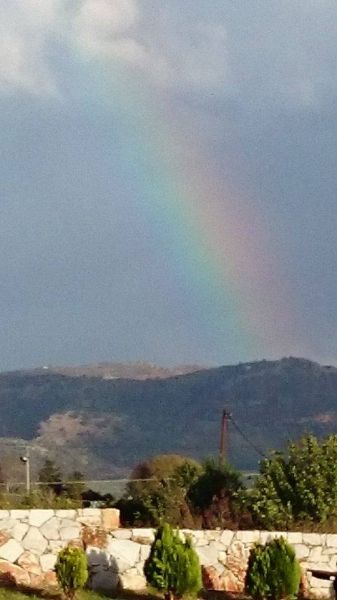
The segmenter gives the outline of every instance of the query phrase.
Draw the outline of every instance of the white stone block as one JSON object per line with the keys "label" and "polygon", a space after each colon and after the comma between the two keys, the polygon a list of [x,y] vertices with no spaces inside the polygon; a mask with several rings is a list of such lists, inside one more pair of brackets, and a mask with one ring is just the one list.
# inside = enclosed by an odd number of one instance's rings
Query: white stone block
{"label": "white stone block", "polygon": [[310,587],[314,589],[333,589],[333,584],[332,580],[323,580],[318,578],[312,577],[311,576],[310,583]]}
{"label": "white stone block", "polygon": [[274,539],[278,539],[282,538],[286,540],[287,540],[288,536],[288,532],[284,531],[275,531],[277,532],[272,532],[272,538]]}
{"label": "white stone block", "polygon": [[57,558],[56,554],[51,553],[47,553],[40,556],[40,563],[42,571],[45,572],[50,571],[54,569]]}
{"label": "white stone block", "polygon": [[77,515],[77,511],[74,509],[60,509],[55,511],[56,517],[67,519],[75,520]]}
{"label": "white stone block", "polygon": [[47,549],[51,552],[55,554],[58,554],[59,551],[68,545],[68,541],[66,540],[55,540],[57,541],[52,540],[50,541],[49,541]]}
{"label": "white stone block", "polygon": [[218,561],[218,557],[219,551],[218,549],[213,547],[207,546],[199,547],[199,546],[195,548],[196,552],[199,556],[200,564],[204,566],[214,566]]}
{"label": "white stone block", "polygon": [[327,534],[326,539],[326,546],[328,547],[337,548],[337,534]]}
{"label": "white stone block", "polygon": [[11,531],[17,523],[17,521],[11,518],[6,518],[0,521],[0,530]]}
{"label": "white stone block", "polygon": [[122,589],[125,590],[139,591],[145,589],[147,584],[145,577],[139,574],[136,570],[132,571],[123,574],[119,576],[119,584]]}
{"label": "white stone block", "polygon": [[112,537],[118,539],[131,539],[132,533],[133,532],[129,529],[118,529],[113,531],[112,530],[111,535]]}
{"label": "white stone block", "polygon": [[238,531],[236,537],[237,540],[242,542],[244,545],[248,544],[250,545],[254,543],[259,541],[260,537],[260,531],[258,530],[254,530],[250,531],[248,530],[246,531]]}
{"label": "white stone block", "polygon": [[261,544],[265,544],[273,539],[273,535],[272,532],[268,531],[260,531],[259,541]]}
{"label": "white stone block", "polygon": [[[132,529],[131,532],[131,539],[136,538],[143,538],[149,540],[150,544],[154,540],[155,534],[154,530],[150,528],[141,528],[137,529]],[[121,531],[129,531],[127,530],[118,530]]]}
{"label": "white stone block", "polygon": [[221,530],[205,530],[205,532],[206,536],[209,541],[216,541],[220,539],[221,535]]}
{"label": "white stone block", "polygon": [[288,542],[291,544],[302,544],[303,540],[303,536],[302,532],[288,532],[287,537]]}
{"label": "white stone block", "polygon": [[25,537],[23,538],[22,542],[23,548],[39,555],[43,554],[46,549],[48,544],[46,539],[42,535],[37,527],[30,527]]}
{"label": "white stone block", "polygon": [[[305,563],[305,570],[312,569],[327,571],[331,570],[330,569],[328,563],[319,561],[315,562],[313,562],[309,561]],[[302,562],[301,565],[303,569],[304,567],[303,563]]]}
{"label": "white stone block", "polygon": [[198,538],[202,538],[206,537],[204,535],[204,531],[202,530],[191,530],[193,537]]}
{"label": "white stone block", "polygon": [[233,540],[234,536],[234,532],[230,530],[223,530],[220,537],[220,541],[224,546],[228,547],[231,543]]}
{"label": "white stone block", "polygon": [[86,516],[83,515],[77,516],[75,522],[81,525],[96,527],[101,527],[102,522],[101,519],[101,514],[99,513],[98,515]]}
{"label": "white stone block", "polygon": [[10,516],[11,518],[20,520],[27,519],[29,515],[29,510],[17,509],[13,510],[10,510]]}
{"label": "white stone block", "polygon": [[[44,537],[48,540],[56,540],[60,539],[60,520],[56,517],[54,516],[46,522],[43,525],[40,529],[41,532]],[[74,523],[73,520],[72,523]]]}
{"label": "white stone block", "polygon": [[7,510],[0,510],[0,520],[5,519],[9,517],[9,511]]}
{"label": "white stone block", "polygon": [[59,525],[59,528],[70,527],[76,526],[77,527],[81,527],[81,526],[77,521],[73,519],[63,518],[58,521]]}
{"label": "white stone block", "polygon": [[61,528],[60,531],[60,536],[61,540],[74,540],[79,538],[81,529],[74,523],[74,526]]}
{"label": "white stone block", "polygon": [[201,538],[193,539],[193,546],[195,547],[199,547],[208,546],[209,544],[209,540],[206,538],[205,538],[199,537]]}
{"label": "white stone block", "polygon": [[84,516],[91,516],[100,517],[101,515],[101,509],[97,508],[83,508],[81,513],[83,517]]}
{"label": "white stone block", "polygon": [[31,509],[29,512],[29,525],[36,527],[39,527],[48,520],[54,516],[54,511],[50,509],[45,509],[41,510],[37,509]]}
{"label": "white stone block", "polygon": [[299,560],[303,559],[308,558],[309,554],[309,547],[308,547],[303,544],[295,544],[294,547],[295,552],[298,559]]}
{"label": "white stone block", "polygon": [[15,563],[15,562],[20,556],[24,551],[22,546],[17,540],[11,539],[0,547],[0,558],[5,560],[11,563]]}
{"label": "white stone block", "polygon": [[325,534],[321,535],[317,533],[303,533],[303,543],[308,545],[311,546],[323,546],[325,541]]}
{"label": "white stone block", "polygon": [[[317,562],[321,561],[323,557],[322,553],[322,549],[320,546],[316,546],[310,549],[308,561],[313,562]],[[327,555],[326,558],[328,559]]]}
{"label": "white stone block", "polygon": [[322,555],[328,555],[328,556],[332,555],[336,555],[337,551],[336,552],[336,547],[324,547],[324,549],[322,551]]}
{"label": "white stone block", "polygon": [[140,560],[143,562],[145,562],[149,556],[150,555],[151,547],[150,545],[141,545],[140,554]]}
{"label": "white stone block", "polygon": [[12,537],[18,541],[21,541],[26,534],[30,526],[26,523],[17,522],[15,526],[14,526],[12,530]]}
{"label": "white stone block", "polygon": [[120,560],[132,566],[138,563],[140,559],[140,553],[141,545],[137,543],[130,540],[124,540],[112,539],[108,544],[107,549],[112,558],[116,560]]}

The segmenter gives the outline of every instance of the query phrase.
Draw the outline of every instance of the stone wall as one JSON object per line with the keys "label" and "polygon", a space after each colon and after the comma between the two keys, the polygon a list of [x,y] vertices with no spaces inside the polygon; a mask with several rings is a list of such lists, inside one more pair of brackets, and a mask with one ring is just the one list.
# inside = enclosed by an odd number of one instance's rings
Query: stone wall
{"label": "stone wall", "polygon": [[[109,590],[120,587],[137,591],[145,586],[143,571],[144,563],[149,554],[154,534],[153,529],[119,529],[119,513],[113,509],[83,509],[79,510],[22,510],[0,511],[0,578],[9,579],[26,586],[39,587],[55,583],[54,567],[58,551],[69,544],[83,546],[87,552],[90,575],[89,585],[96,590]],[[318,598],[334,598],[332,582],[317,579],[305,571],[310,568],[332,571],[337,570],[337,534],[323,534],[292,532],[281,533],[260,531],[203,530],[199,531],[183,531],[180,535],[190,535],[201,562],[205,587],[230,591],[242,591],[250,548],[257,541],[264,543],[271,538],[283,535],[293,546],[303,569],[303,579],[308,595]]]}
{"label": "stone wall", "polygon": [[58,551],[69,544],[83,546],[88,533],[96,530],[111,531],[119,526],[119,511],[112,509],[101,510],[88,508],[76,510],[40,510],[36,509],[26,510],[0,510],[0,579],[7,582],[12,580],[18,584],[38,588],[56,583],[55,573],[53,571]]}
{"label": "stone wall", "polygon": [[[237,592],[243,591],[246,571],[250,549],[256,541],[263,543],[273,538],[283,536],[291,543],[301,564],[303,576],[302,581],[306,595],[315,598],[335,598],[332,581],[317,579],[306,571],[311,568],[332,571],[337,570],[336,562],[337,556],[337,534],[324,534],[293,532],[285,532],[212,530],[193,531],[185,530],[180,533],[191,537],[202,566],[204,586],[209,588]],[[105,548],[100,548],[90,545],[86,546],[91,575],[91,586],[95,589],[110,589],[119,585],[125,588],[136,590],[145,587],[143,571],[144,562],[149,554],[154,534],[152,529],[118,529],[107,536]]]}

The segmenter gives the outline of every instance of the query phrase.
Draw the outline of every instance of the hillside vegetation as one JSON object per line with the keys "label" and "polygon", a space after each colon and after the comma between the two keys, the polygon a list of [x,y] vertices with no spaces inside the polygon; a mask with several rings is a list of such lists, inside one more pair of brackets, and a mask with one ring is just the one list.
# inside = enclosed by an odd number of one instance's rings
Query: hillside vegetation
{"label": "hillside vegetation", "polygon": [[[0,375],[1,436],[5,438],[18,438],[32,441],[36,459],[46,449],[68,464],[70,470],[78,467],[91,477],[118,476],[127,472],[143,458],[157,454],[173,452],[200,458],[217,453],[221,414],[224,407],[230,410],[236,423],[245,436],[265,453],[269,448],[284,447],[288,439],[297,438],[304,432],[310,431],[319,436],[335,431],[337,419],[337,369],[320,365],[303,359],[288,358],[277,361],[265,361],[208,369],[164,378],[144,379],[106,379],[102,377],[89,377],[80,372],[78,376],[53,372],[49,369],[5,373]],[[245,469],[255,469],[260,456],[230,424],[230,458],[236,466]]]}

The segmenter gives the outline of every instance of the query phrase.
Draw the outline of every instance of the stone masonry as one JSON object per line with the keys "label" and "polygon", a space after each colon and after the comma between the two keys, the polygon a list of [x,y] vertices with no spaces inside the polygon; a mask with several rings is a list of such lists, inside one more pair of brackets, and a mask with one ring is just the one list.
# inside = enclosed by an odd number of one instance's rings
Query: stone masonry
{"label": "stone masonry", "polygon": [[[136,591],[144,588],[146,583],[143,573],[144,563],[149,554],[154,535],[153,529],[119,529],[119,512],[114,509],[88,509],[75,510],[0,510],[0,579],[10,580],[22,585],[38,588],[56,584],[54,567],[58,551],[69,544],[81,546],[86,550],[90,572],[89,586],[95,590],[110,591],[119,587]],[[332,582],[316,579],[305,571],[309,568],[337,571],[337,534],[324,534],[293,532],[206,530],[184,531],[180,535],[190,535],[202,566],[204,586],[213,589],[242,592],[250,549],[255,542],[265,543],[269,539],[282,536],[293,546],[302,567],[302,582],[307,595],[314,598],[334,598]]]}

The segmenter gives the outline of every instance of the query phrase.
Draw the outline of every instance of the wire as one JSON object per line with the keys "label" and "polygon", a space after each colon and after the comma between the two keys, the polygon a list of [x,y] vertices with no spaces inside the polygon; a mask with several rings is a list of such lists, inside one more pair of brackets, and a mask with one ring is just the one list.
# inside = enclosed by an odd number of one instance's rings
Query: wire
{"label": "wire", "polygon": [[263,458],[267,458],[266,454],[264,454],[262,450],[251,441],[241,429],[234,420],[232,416],[231,416],[230,420],[234,427],[241,436],[256,453]]}

